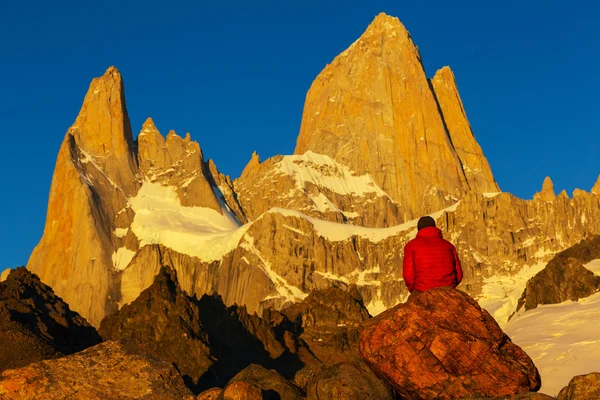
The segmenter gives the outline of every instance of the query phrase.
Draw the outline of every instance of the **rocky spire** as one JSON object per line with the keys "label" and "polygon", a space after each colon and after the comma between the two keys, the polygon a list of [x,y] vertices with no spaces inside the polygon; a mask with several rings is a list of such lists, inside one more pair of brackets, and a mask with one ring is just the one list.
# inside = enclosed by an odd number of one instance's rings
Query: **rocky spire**
{"label": "rocky spire", "polygon": [[132,192],[135,186],[133,182],[137,167],[131,128],[126,106],[123,80],[118,70],[111,66],[107,70],[102,77],[94,78],[85,97],[79,114],[69,132],[74,138],[77,145],[93,157],[98,157],[94,161],[103,167],[111,163],[107,171],[110,178],[127,192]]}
{"label": "rocky spire", "polygon": [[360,174],[369,173],[377,184],[406,210],[406,217],[411,218],[444,208],[470,189],[459,158],[453,147],[437,103],[424,71],[419,52],[408,32],[397,18],[379,14],[362,36],[328,65],[315,80],[307,94],[301,127],[294,154],[303,154],[309,150],[329,156]]}
{"label": "rocky spire", "polygon": [[534,195],[534,199],[538,199],[549,202],[553,201],[556,199],[556,195],[554,190],[554,186],[552,180],[547,176],[544,180],[541,192],[539,192]]}
{"label": "rocky spire", "polygon": [[242,173],[240,178],[244,178],[245,177],[254,170],[261,164],[260,158],[257,152],[255,151],[254,151],[251,157],[251,159],[244,169]]}
{"label": "rocky spire", "polygon": [[490,166],[473,134],[457,88],[455,77],[450,67],[446,66],[436,72],[434,78],[430,81],[437,101],[442,113],[443,118],[454,147],[461,161],[463,169],[467,178],[470,188],[479,192],[496,192],[500,190],[493,176]]}
{"label": "rocky spire", "polygon": [[599,175],[597,180],[593,187],[592,186],[591,193],[597,194],[595,195],[600,195],[600,175]]}

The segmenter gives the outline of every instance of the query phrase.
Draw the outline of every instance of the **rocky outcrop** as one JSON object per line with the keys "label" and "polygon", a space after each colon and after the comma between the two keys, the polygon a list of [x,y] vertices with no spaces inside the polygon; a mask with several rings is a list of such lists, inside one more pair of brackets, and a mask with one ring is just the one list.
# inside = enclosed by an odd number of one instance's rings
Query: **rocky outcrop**
{"label": "rocky outcrop", "polygon": [[534,199],[538,199],[544,201],[551,202],[555,200],[556,198],[556,194],[555,194],[553,182],[551,181],[550,177],[546,177],[544,180],[541,192],[539,192],[534,195]]}
{"label": "rocky outcrop", "polygon": [[114,230],[122,224],[128,226],[133,216],[129,211],[116,215],[127,206],[127,198],[135,193],[140,185],[136,179],[137,165],[131,129],[125,105],[123,80],[117,70],[111,66],[103,76],[92,81],[78,117],[66,134],[59,152],[51,187],[43,237],[30,256],[28,267],[95,326],[103,316],[116,310],[115,295],[112,283],[112,273],[114,269],[113,254],[124,242],[113,234]]}
{"label": "rocky outcrop", "polygon": [[511,342],[491,316],[466,294],[453,288],[437,288],[423,293],[403,304],[397,306],[364,323],[361,327],[359,349],[361,356],[378,375],[384,377],[401,394],[409,398],[432,399],[451,399],[469,396],[506,396],[539,389],[541,383],[537,369],[527,354]]}
{"label": "rocky outcrop", "polygon": [[253,385],[261,389],[263,394],[263,398],[269,399],[292,400],[303,400],[305,397],[301,390],[284,378],[274,370],[269,370],[259,365],[253,364],[240,371],[235,377],[234,376],[224,390],[226,392],[229,386],[236,382],[245,382]]}
{"label": "rocky outcrop", "polygon": [[133,340],[144,346],[146,350],[158,357],[162,357],[174,365],[182,376],[187,386],[194,391],[199,392],[200,380],[213,364],[214,360],[211,355],[210,344],[200,317],[201,310],[197,302],[187,296],[178,285],[175,271],[163,267],[150,287],[143,291],[137,299],[114,314],[108,316],[101,322],[99,331],[104,340],[113,340],[124,339]]}
{"label": "rocky outcrop", "polygon": [[307,388],[307,400],[391,400],[395,398],[392,389],[372,372],[368,366],[361,362],[348,363],[348,362],[338,363],[338,364],[322,366],[313,376],[308,383]]}
{"label": "rocky outcrop", "polygon": [[461,162],[470,189],[481,193],[488,192],[499,192],[500,190],[493,176],[490,166],[474,136],[467,118],[466,113],[459,94],[454,74],[450,68],[446,66],[437,71],[434,78],[430,80],[434,95],[440,108],[444,122],[454,148]]}
{"label": "rocky outcrop", "polygon": [[251,220],[255,220],[272,208],[283,208],[299,211],[309,216],[334,222],[373,227],[385,227],[399,224],[405,218],[401,207],[384,192],[379,187],[368,174],[358,175],[328,156],[307,151],[304,155],[284,156],[277,156],[262,162],[255,153],[240,177],[234,181],[234,188],[239,202],[246,216]]}
{"label": "rocky outcrop", "polygon": [[281,312],[295,325],[294,329],[302,340],[307,342],[313,353],[322,361],[327,363],[352,360],[357,353],[358,339],[358,326],[371,317],[363,304],[357,289],[353,287],[354,295],[337,287],[314,291],[301,302],[294,304]]}
{"label": "rocky outcrop", "polygon": [[197,396],[196,400],[217,400],[223,389],[219,388],[212,388],[205,391],[204,391]]}
{"label": "rocky outcrop", "polygon": [[211,184],[212,180],[207,163],[205,163],[202,152],[198,143],[191,140],[189,132],[184,139],[177,135],[174,131],[170,131],[165,140],[156,127],[152,119],[148,117],[137,139],[138,149],[138,160],[140,167],[140,172],[151,182],[159,183],[164,186],[171,186],[177,189],[177,194],[182,206],[189,207],[206,207],[214,210],[219,213],[224,212]]}
{"label": "rocky outcrop", "polygon": [[[380,13],[369,26],[363,35],[321,72],[308,92],[295,154],[303,154],[309,150],[327,155],[360,174],[369,173],[380,188],[402,206],[404,221],[447,207],[462,197],[471,186],[444,120],[445,109],[462,153],[470,152],[473,159],[479,155],[473,150],[478,147],[468,129],[456,128],[467,120],[465,115],[454,117],[454,110],[460,107],[460,99],[445,92],[452,91],[453,82],[443,82],[443,76],[438,77],[441,102],[440,106],[425,74],[419,52],[408,32],[398,19]],[[487,171],[475,172],[474,188],[497,188],[490,173],[486,159],[475,161],[465,157],[474,168],[481,167]]]}
{"label": "rocky outcrop", "polygon": [[116,341],[108,341],[75,354],[54,360],[44,361],[22,368],[5,371],[0,375],[0,397],[7,400],[34,399],[63,400],[81,400],[115,398],[123,399],[192,400],[193,398],[176,369],[169,363],[147,354],[132,343]]}
{"label": "rocky outcrop", "polygon": [[264,400],[263,391],[257,386],[247,382],[241,381],[236,381],[224,388],[217,400]]}
{"label": "rocky outcrop", "polygon": [[475,397],[470,396],[470,397],[461,398],[460,400],[555,400],[555,397],[550,396],[540,393],[530,392],[525,393],[521,393],[514,396],[487,397],[479,397],[475,396]]}
{"label": "rocky outcrop", "polygon": [[545,268],[528,281],[518,306],[517,311],[524,306],[526,310],[535,308],[541,304],[554,304],[569,300],[575,301],[593,294],[600,290],[600,277],[584,267],[587,263],[600,258],[600,235],[585,240],[559,253],[549,262]]}
{"label": "rocky outcrop", "polygon": [[75,312],[59,297],[55,295],[52,289],[42,283],[39,278],[22,267],[11,270],[6,280],[0,283],[0,372],[9,369],[19,368],[38,361],[56,358],[77,352],[101,342],[101,338],[93,327],[89,325],[85,319]]}
{"label": "rocky outcrop", "polygon": [[557,399],[560,400],[581,400],[596,399],[600,398],[600,373],[592,373],[585,375],[575,376],[569,383],[567,387],[563,388],[559,393]]}

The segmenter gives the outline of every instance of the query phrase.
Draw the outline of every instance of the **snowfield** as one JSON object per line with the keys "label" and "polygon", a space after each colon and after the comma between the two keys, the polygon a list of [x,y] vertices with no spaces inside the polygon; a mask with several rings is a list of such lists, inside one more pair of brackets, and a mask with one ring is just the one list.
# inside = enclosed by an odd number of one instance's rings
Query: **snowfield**
{"label": "snowfield", "polygon": [[542,306],[519,314],[506,325],[504,330],[511,338],[513,342],[523,348],[532,359],[539,370],[542,380],[542,385],[540,392],[554,396],[575,376],[600,371],[600,292],[578,301]]}

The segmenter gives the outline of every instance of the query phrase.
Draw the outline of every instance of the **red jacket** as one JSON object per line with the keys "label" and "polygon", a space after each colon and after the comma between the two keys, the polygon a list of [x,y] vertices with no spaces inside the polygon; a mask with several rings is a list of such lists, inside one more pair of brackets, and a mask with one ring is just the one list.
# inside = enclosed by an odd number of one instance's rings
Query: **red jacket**
{"label": "red jacket", "polygon": [[456,287],[461,282],[463,274],[459,259],[454,246],[449,242],[443,239],[440,229],[433,227],[426,227],[418,231],[416,238],[407,243],[404,249],[403,272],[403,277],[407,287],[410,292],[414,290],[423,291],[437,287],[444,286]]}

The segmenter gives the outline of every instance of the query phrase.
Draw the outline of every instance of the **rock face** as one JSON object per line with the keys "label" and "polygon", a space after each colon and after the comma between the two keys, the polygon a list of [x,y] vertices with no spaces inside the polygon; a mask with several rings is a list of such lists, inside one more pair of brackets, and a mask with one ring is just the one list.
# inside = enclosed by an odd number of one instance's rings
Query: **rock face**
{"label": "rock face", "polygon": [[356,225],[374,227],[384,227],[396,225],[403,221],[403,215],[398,204],[389,197],[373,180],[369,175],[359,175],[354,173],[347,167],[326,156],[308,151],[302,155],[272,157],[261,164],[256,152],[240,177],[234,181],[234,188],[237,194],[237,199],[247,217],[251,220],[255,220],[272,208],[282,208],[295,210],[315,218]]}
{"label": "rock face", "polygon": [[600,373],[589,373],[591,374],[576,376],[569,383],[569,385],[561,390],[558,395],[558,400],[581,400],[596,399],[600,398]]}
{"label": "rock face", "polygon": [[29,364],[43,360],[56,358],[77,352],[101,342],[101,338],[93,327],[88,324],[80,315],[72,311],[62,299],[55,295],[52,289],[42,283],[37,276],[21,267],[11,271],[6,280],[0,283],[0,371],[23,367]]}
{"label": "rock face", "polygon": [[261,389],[263,394],[263,398],[269,399],[292,400],[302,400],[305,398],[302,392],[298,388],[275,371],[266,369],[260,365],[252,364],[240,372],[232,379],[224,390],[226,393],[229,386],[237,382],[245,382],[253,385]]}
{"label": "rock face", "polygon": [[323,366],[313,377],[308,383],[307,392],[307,400],[390,400],[394,399],[393,393],[390,387],[382,381],[363,363],[349,363],[345,362],[332,365]]}
{"label": "rock face", "polygon": [[589,296],[600,290],[600,277],[584,267],[583,265],[596,259],[600,259],[600,235],[585,240],[559,253],[548,263],[546,267],[527,282],[526,288],[519,302],[518,310],[524,306],[526,310],[535,308],[541,304],[554,304],[569,300],[576,301],[581,298]]}
{"label": "rock face", "polygon": [[423,293],[405,304],[399,305],[364,323],[361,328],[359,350],[362,357],[377,374],[384,377],[401,394],[409,398],[432,399],[452,399],[469,396],[506,396],[539,389],[541,383],[538,372],[530,358],[504,334],[492,317],[465,293],[449,288],[438,288]]}
{"label": "rock face", "polygon": [[446,66],[436,72],[434,78],[430,80],[434,95],[440,108],[446,128],[451,138],[452,144],[458,155],[470,189],[479,192],[500,192],[499,188],[492,174],[490,166],[474,136],[467,118],[465,110],[460,97],[454,75],[450,68]]}
{"label": "rock face", "polygon": [[4,371],[0,377],[0,398],[13,400],[22,399],[81,400],[115,398],[124,399],[191,400],[193,398],[174,367],[162,360],[152,357],[130,343],[110,341],[100,344],[73,355],[54,360],[44,361],[18,369]]}
{"label": "rock face", "polygon": [[75,124],[69,129],[59,153],[50,197],[44,235],[33,253],[27,266],[95,327],[103,318],[136,299],[153,281],[162,264],[176,269],[182,289],[190,296],[218,292],[226,305],[243,304],[251,314],[272,307],[280,309],[304,299],[312,290],[356,285],[367,307],[373,315],[404,300],[408,294],[401,279],[402,246],[415,235],[416,220],[399,223],[430,209],[447,238],[457,246],[466,274],[461,288],[479,298],[499,291],[485,286],[505,283],[507,275],[515,279],[515,287],[503,287],[493,308],[499,321],[513,313],[528,278],[536,274],[554,254],[593,234],[600,234],[600,199],[596,184],[591,193],[576,191],[571,199],[565,194],[550,197],[547,183],[543,195],[526,202],[506,193],[496,195],[478,193],[498,189],[469,127],[451,71],[444,68],[430,81],[426,79],[417,49],[398,20],[381,14],[355,44],[340,56],[318,77],[308,95],[296,155],[260,160],[255,154],[240,178],[234,181],[220,173],[211,161],[206,161],[198,144],[171,132],[164,139],[150,119],[144,125],[136,142],[132,138],[124,100],[122,79],[114,67],[93,81]]}
{"label": "rock face", "polygon": [[295,326],[295,330],[301,339],[305,340],[314,354],[323,362],[329,363],[349,360],[353,360],[357,354],[358,338],[358,325],[371,318],[354,286],[355,295],[338,288],[331,288],[314,291],[303,301],[281,311]]}
{"label": "rock face", "polygon": [[[447,207],[463,196],[470,188],[488,191],[498,191],[487,162],[480,152],[468,125],[464,113],[456,115],[461,106],[451,74],[442,71],[434,82],[441,100],[439,105],[424,71],[419,52],[408,32],[398,19],[380,13],[360,38],[323,70],[312,85],[307,95],[300,132],[294,154],[303,154],[308,150],[329,156],[360,174],[368,173],[383,190],[403,208],[405,221]],[[455,137],[462,155],[468,156],[464,165],[452,143]],[[452,139],[446,127],[444,113],[448,116]],[[463,165],[473,169],[469,173],[474,179],[471,183]]]}
{"label": "rock face", "polygon": [[105,340],[113,340],[124,339],[133,340],[144,346],[147,351],[172,363],[182,376],[188,387],[199,392],[198,387],[201,378],[213,364],[214,360],[210,352],[208,337],[201,322],[199,304],[185,294],[178,285],[176,274],[172,269],[162,268],[151,286],[142,292],[140,296],[132,303],[125,306],[116,313],[105,318],[101,323],[99,331]]}

